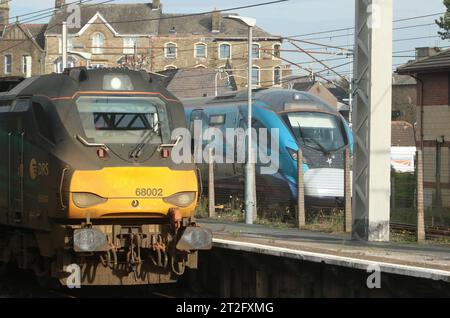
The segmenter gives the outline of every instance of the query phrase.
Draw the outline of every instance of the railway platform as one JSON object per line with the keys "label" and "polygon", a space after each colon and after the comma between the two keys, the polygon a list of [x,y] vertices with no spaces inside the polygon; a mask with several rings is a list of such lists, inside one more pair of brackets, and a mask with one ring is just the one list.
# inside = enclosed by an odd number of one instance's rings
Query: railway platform
{"label": "railway platform", "polygon": [[316,264],[327,265],[352,271],[357,271],[367,273],[369,268],[377,268],[383,274],[430,281],[438,281],[446,286],[450,286],[450,246],[440,245],[390,242],[386,243],[361,242],[351,240],[349,234],[331,234],[287,228],[271,228],[261,225],[249,225],[209,219],[200,219],[196,221],[202,226],[211,229],[214,235],[213,244],[216,249],[274,257],[279,260],[286,259],[303,263]]}

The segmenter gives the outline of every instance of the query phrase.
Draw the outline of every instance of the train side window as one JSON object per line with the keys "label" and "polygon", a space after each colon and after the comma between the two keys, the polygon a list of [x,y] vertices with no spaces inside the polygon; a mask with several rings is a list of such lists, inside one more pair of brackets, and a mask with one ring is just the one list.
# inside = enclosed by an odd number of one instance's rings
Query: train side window
{"label": "train side window", "polygon": [[32,107],[34,115],[40,134],[48,140],[54,143],[54,138],[53,133],[51,129],[51,124],[49,120],[48,115],[41,104],[34,102],[33,101],[32,106]]}
{"label": "train side window", "polygon": [[224,114],[220,114],[222,115],[211,115],[209,119],[209,124],[212,126],[221,126],[225,124],[226,115]]}

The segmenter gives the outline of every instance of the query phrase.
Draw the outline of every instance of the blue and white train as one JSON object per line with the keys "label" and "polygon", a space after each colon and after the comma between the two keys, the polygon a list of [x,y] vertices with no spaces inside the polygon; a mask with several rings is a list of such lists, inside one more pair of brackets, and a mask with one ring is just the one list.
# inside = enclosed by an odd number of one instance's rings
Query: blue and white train
{"label": "blue and white train", "polygon": [[[261,162],[256,162],[256,189],[258,197],[258,206],[274,203],[293,203],[297,198],[297,157],[298,147],[302,148],[305,189],[305,199],[307,206],[336,206],[342,204],[344,192],[344,148],[349,145],[352,152],[353,137],[348,124],[338,111],[311,94],[294,90],[276,89],[258,89],[253,91],[253,115],[252,127],[257,129],[262,128],[279,128],[279,168],[276,173],[269,175],[261,174]],[[220,129],[225,133],[226,128],[247,128],[247,92],[241,91],[236,93],[213,98],[187,99],[183,100],[187,121],[193,135],[194,131],[194,121],[202,120],[202,130],[212,127]],[[231,163],[215,164],[215,180],[216,196],[223,195],[222,201],[234,194],[239,195],[243,193],[244,185],[244,164]],[[200,165],[205,188],[207,185],[207,164]]]}

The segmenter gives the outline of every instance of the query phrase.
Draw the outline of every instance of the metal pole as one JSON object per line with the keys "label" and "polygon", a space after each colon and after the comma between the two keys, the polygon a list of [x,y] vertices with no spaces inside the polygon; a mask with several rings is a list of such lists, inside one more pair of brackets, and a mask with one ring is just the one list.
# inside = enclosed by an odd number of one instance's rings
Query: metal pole
{"label": "metal pole", "polygon": [[248,125],[247,123],[248,131],[248,142],[246,172],[246,177],[245,196],[245,200],[246,224],[253,224],[253,214],[255,213],[254,208],[255,204],[254,191],[255,184],[254,183],[255,178],[255,174],[253,162],[254,161],[252,151],[252,64],[253,60],[252,55],[252,36],[253,30],[250,25],[248,28]]}
{"label": "metal pole", "polygon": [[208,206],[209,216],[210,218],[215,217],[215,204],[214,173],[214,167],[213,152],[213,148],[209,148],[208,175]]}
{"label": "metal pole", "polygon": [[65,68],[67,68],[67,23],[65,20],[62,24],[62,70],[64,71]]}
{"label": "metal pole", "polygon": [[137,70],[138,69],[137,62],[137,42],[135,42],[134,45],[134,70]]}
{"label": "metal pole", "polygon": [[353,96],[353,78],[350,74],[349,87],[349,122],[351,125],[352,121],[352,116],[353,108],[352,110]]}
{"label": "metal pole", "polygon": [[297,177],[298,199],[297,205],[298,213],[298,227],[299,229],[304,226],[305,226],[306,222],[305,202],[304,199],[304,191],[303,168],[303,160],[301,148],[299,147],[297,155]]}

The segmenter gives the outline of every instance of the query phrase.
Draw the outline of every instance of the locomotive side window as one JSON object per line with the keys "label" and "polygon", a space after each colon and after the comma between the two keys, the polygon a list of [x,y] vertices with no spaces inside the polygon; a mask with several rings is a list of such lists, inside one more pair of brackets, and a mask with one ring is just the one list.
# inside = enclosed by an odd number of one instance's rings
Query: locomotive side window
{"label": "locomotive side window", "polygon": [[162,143],[166,130],[169,130],[164,104],[160,99],[151,97],[123,97],[101,96],[82,96],[77,101],[77,105],[80,118],[83,129],[86,136],[95,142],[108,144],[127,143],[135,144],[142,141],[154,144],[157,143]]}
{"label": "locomotive side window", "polygon": [[48,140],[54,143],[54,136],[51,128],[51,124],[47,114],[44,109],[42,105],[36,102],[32,102],[32,107],[34,115],[40,134]]}

